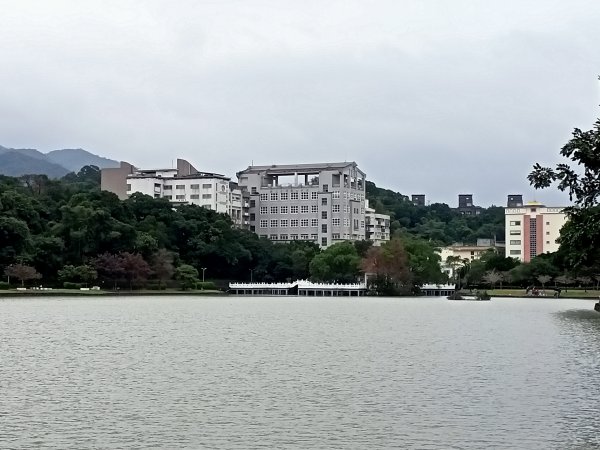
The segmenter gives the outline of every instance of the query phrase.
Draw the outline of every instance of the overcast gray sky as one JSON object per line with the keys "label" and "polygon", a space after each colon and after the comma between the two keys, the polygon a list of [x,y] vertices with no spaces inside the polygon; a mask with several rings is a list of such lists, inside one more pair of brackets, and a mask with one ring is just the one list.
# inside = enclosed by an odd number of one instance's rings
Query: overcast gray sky
{"label": "overcast gray sky", "polygon": [[[529,200],[535,195],[524,179],[535,161],[554,163],[575,126],[588,130],[599,115],[600,89],[600,0],[492,1],[488,0],[292,1],[278,0],[144,1],[60,1],[0,0],[0,146],[36,148],[44,152],[60,148],[77,148],[144,167],[170,166],[172,158],[184,157],[202,170],[224,173],[235,178],[235,172],[250,165],[355,160],[376,185],[405,193],[425,193],[431,202],[441,201],[455,206],[457,193],[474,193],[477,205],[503,204],[508,193],[523,193]],[[543,190],[534,197],[547,203],[565,203],[566,196]]]}

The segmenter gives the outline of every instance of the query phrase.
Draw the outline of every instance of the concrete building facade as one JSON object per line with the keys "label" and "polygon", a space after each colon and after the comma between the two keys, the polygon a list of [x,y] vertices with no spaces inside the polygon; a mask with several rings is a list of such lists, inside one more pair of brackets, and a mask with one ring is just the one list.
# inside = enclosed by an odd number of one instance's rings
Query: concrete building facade
{"label": "concrete building facade", "polygon": [[538,202],[529,202],[520,207],[505,208],[506,256],[516,258],[523,262],[528,262],[537,255],[557,251],[560,245],[555,242],[559,236],[560,230],[567,220],[563,207],[548,207]]}
{"label": "concrete building facade", "polygon": [[355,162],[338,163],[256,166],[251,166],[237,173],[238,183],[241,189],[249,194],[249,225],[251,230],[262,236],[275,241],[288,242],[294,240],[311,240],[323,248],[339,241],[348,240],[364,240],[366,235],[365,204],[366,174],[360,170]]}
{"label": "concrete building facade", "polygon": [[101,169],[101,189],[116,193],[121,198],[126,198],[137,192],[157,198],[165,198],[175,205],[182,204],[193,204],[208,208],[220,213],[228,214],[236,226],[243,227],[248,225],[247,202],[244,201],[242,190],[225,175],[197,171],[188,161],[177,159],[177,168],[161,169],[138,169],[127,163],[121,163],[121,169]]}
{"label": "concrete building facade", "polygon": [[365,200],[365,239],[372,241],[374,246],[379,246],[390,240],[390,216],[385,214],[376,213],[375,208],[370,208],[368,200]]}

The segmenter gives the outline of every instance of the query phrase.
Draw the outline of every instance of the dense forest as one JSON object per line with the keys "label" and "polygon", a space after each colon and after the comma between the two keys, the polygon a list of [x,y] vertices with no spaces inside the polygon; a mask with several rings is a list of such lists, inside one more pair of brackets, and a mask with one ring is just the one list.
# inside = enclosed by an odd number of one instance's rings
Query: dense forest
{"label": "dense forest", "polygon": [[369,200],[370,205],[378,212],[390,215],[392,232],[403,231],[419,237],[430,240],[440,245],[449,245],[455,243],[476,243],[479,238],[504,241],[504,208],[495,206],[481,209],[481,214],[470,216],[461,214],[444,203],[436,203],[426,206],[416,206],[406,196],[391,190],[379,188],[372,182],[366,182],[366,196]]}
{"label": "dense forest", "polygon": [[[95,284],[105,289],[163,289],[167,287],[194,288],[211,286],[213,281],[222,287],[230,280],[264,282],[303,279],[344,282],[357,280],[365,272],[373,274],[372,283],[377,292],[389,294],[414,292],[417,286],[426,282],[445,282],[448,278],[441,272],[438,246],[457,241],[469,242],[479,237],[490,238],[503,232],[502,208],[488,208],[476,217],[464,217],[442,204],[419,207],[412,205],[403,195],[369,185],[367,196],[378,210],[389,212],[392,217],[393,240],[383,247],[373,247],[369,241],[343,242],[321,251],[313,242],[274,243],[249,231],[235,228],[228,216],[193,205],[172,206],[167,200],[136,194],[123,201],[99,188],[99,168],[87,165],[78,174],[72,173],[57,181],[42,175],[28,175],[17,178],[0,176],[0,270],[6,277],[0,286],[37,285],[72,288]],[[559,254],[540,257],[530,264],[519,264],[514,260],[492,252],[481,260],[469,263],[462,270],[459,282],[474,285],[485,283],[492,285],[504,282],[523,285],[537,282],[540,276],[567,276]],[[585,269],[579,276],[592,277],[593,269]]]}

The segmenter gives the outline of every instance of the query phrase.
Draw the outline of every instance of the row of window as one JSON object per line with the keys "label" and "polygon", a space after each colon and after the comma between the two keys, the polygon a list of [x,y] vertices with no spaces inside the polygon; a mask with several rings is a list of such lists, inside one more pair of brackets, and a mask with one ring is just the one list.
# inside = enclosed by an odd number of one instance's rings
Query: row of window
{"label": "row of window", "polygon": [[[201,185],[197,184],[191,184],[189,189],[199,189]],[[202,184],[202,188],[205,189],[210,189],[212,188],[212,184]],[[171,185],[164,185],[162,190],[172,190],[173,186]],[[184,185],[175,185],[175,189],[183,190],[187,187]],[[160,187],[160,184],[155,184],[156,187]]]}
{"label": "row of window", "polygon": [[271,240],[279,240],[283,241],[294,240],[311,240],[315,241],[319,238],[317,234],[280,234],[281,235],[274,234],[269,235],[259,235],[262,237],[268,238]]}
{"label": "row of window", "polygon": [[[309,213],[309,205],[284,205],[280,206],[270,206],[272,207],[262,206],[260,207],[259,211],[261,215],[272,214],[288,214],[288,212],[292,214],[299,214],[297,213],[305,214]],[[332,206],[332,213],[341,213],[341,205],[337,204]],[[319,210],[318,205],[310,205],[310,213],[318,213]],[[344,209],[344,213],[349,213],[350,209],[349,205],[345,205]],[[354,213],[358,214],[359,209],[354,207]],[[364,209],[361,209],[362,213],[364,213]]]}
{"label": "row of window", "polygon": [[[195,199],[199,199],[201,195],[197,194],[192,194],[188,197],[193,200]],[[212,194],[202,194],[201,198],[204,199],[210,199],[212,198]],[[175,195],[175,198],[179,200],[183,200],[187,197],[184,195]],[[163,195],[163,197],[170,200],[174,196],[170,195]]]}
{"label": "row of window", "polygon": [[[291,227],[307,227],[309,226],[314,227],[318,227],[318,219],[314,218],[309,220],[310,219],[290,219],[292,220],[284,219],[271,219],[270,221],[267,219],[260,219],[260,228],[268,228],[269,226],[272,228],[282,227],[283,228],[290,226]],[[342,222],[340,218],[332,218],[331,223],[332,227],[337,227],[341,226]],[[343,218],[343,224],[346,228],[350,226],[350,220],[347,218]],[[361,228],[364,228],[364,221],[361,221],[360,224]],[[355,221],[355,228],[358,228],[358,221]],[[322,225],[326,226],[325,224]]]}
{"label": "row of window", "polygon": [[[521,221],[520,220],[518,221],[510,221],[510,226],[519,226],[521,225]],[[529,220],[533,221],[530,223],[533,223],[534,220],[535,222],[535,218],[532,218]],[[546,224],[548,227],[550,224],[550,222],[547,221]]]}
{"label": "row of window", "polygon": [[[315,191],[312,192],[304,191],[299,192],[281,192],[261,193],[260,198],[261,201],[277,201],[298,200],[298,199],[305,200],[309,200],[309,198],[316,201],[319,197],[319,192]],[[358,201],[364,200],[364,194],[349,192],[344,192],[343,198]],[[332,199],[340,199],[341,195],[340,191],[332,191]],[[322,200],[326,203],[327,198],[323,198]]]}

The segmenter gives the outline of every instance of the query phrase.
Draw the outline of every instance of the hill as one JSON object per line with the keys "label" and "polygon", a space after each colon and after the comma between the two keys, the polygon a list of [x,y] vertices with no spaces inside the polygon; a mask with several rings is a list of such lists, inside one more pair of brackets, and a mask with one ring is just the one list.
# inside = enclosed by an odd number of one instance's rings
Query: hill
{"label": "hill", "polygon": [[0,146],[0,174],[4,175],[17,177],[26,174],[44,174],[52,178],[58,178],[63,176],[70,172],[77,172],[83,167],[87,165],[94,165],[100,168],[116,167],[120,166],[118,162],[91,153],[82,149],[67,149],[55,150],[45,154],[35,149],[16,149]]}

